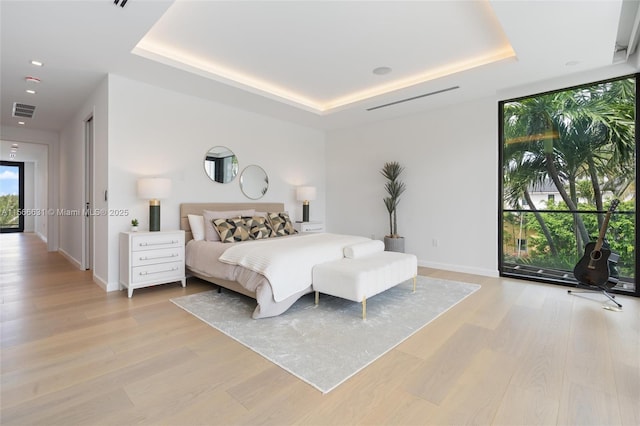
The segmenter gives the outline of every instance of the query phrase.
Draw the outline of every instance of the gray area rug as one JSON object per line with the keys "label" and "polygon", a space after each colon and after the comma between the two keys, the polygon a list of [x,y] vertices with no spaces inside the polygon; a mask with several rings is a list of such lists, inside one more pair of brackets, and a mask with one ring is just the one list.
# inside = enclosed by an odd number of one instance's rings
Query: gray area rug
{"label": "gray area rug", "polygon": [[173,303],[256,352],[326,394],[367,366],[478,289],[480,285],[457,282],[418,276],[416,292],[412,293],[413,285],[411,280],[403,283],[367,300],[367,319],[363,321],[361,304],[331,296],[320,294],[320,304],[315,306],[313,293],[306,295],[297,301],[289,310],[277,317],[254,320],[251,315],[255,307],[255,300],[230,291],[219,293],[214,290],[171,299]]}

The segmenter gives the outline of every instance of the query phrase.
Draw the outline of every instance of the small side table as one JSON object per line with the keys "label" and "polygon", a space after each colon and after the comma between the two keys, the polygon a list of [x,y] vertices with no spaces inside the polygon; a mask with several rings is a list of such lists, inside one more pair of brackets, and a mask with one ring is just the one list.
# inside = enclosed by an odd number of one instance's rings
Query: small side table
{"label": "small side table", "polygon": [[120,287],[128,288],[128,297],[131,298],[135,289],[161,284],[180,281],[183,287],[186,287],[185,266],[185,234],[183,230],[175,231],[137,232],[120,232],[120,250],[119,281]]}

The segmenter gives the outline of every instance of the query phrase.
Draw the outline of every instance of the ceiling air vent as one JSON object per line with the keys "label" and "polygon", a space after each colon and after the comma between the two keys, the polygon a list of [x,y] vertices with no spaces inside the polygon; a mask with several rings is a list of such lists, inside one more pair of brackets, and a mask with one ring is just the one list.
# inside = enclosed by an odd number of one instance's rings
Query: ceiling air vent
{"label": "ceiling air vent", "polygon": [[13,116],[15,117],[19,117],[32,118],[35,110],[35,106],[14,102],[13,107]]}
{"label": "ceiling air vent", "polygon": [[391,106],[410,101],[441,93],[449,91],[459,89],[459,85],[447,88],[428,93],[408,98],[381,105],[375,106],[376,107],[367,108],[367,111],[372,111],[374,110]]}

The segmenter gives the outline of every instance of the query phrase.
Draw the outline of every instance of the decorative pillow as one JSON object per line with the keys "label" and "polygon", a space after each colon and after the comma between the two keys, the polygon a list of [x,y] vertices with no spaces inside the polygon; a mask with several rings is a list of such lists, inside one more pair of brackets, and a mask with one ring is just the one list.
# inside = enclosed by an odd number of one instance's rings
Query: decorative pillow
{"label": "decorative pillow", "polygon": [[282,236],[295,234],[297,232],[294,227],[289,217],[287,212],[280,212],[276,213],[268,213],[268,217],[269,223],[273,232],[272,236]]}
{"label": "decorative pillow", "polygon": [[250,230],[250,235],[252,239],[262,239],[271,237],[272,233],[272,230],[270,226],[266,217],[260,216],[254,216],[252,217],[244,217],[246,223]]}
{"label": "decorative pillow", "polygon": [[380,252],[384,252],[384,243],[380,240],[365,241],[367,242],[358,243],[347,246],[343,248],[344,257],[349,258],[360,258],[364,257]]}
{"label": "decorative pillow", "polygon": [[250,234],[250,230],[245,221],[245,219],[238,217],[240,218],[216,219],[213,220],[213,224],[219,235],[220,239],[223,243],[230,243],[249,240],[251,238]]}
{"label": "decorative pillow", "polygon": [[203,213],[205,228],[205,240],[210,241],[220,241],[219,235],[212,222],[215,219],[220,219],[237,218],[243,216],[252,216],[256,213],[254,209],[250,209],[246,210],[224,211],[214,211],[204,210]]}
{"label": "decorative pillow", "polygon": [[205,228],[204,217],[201,215],[196,215],[188,214],[188,219],[190,228],[192,233],[193,239],[197,241],[204,240],[205,236]]}

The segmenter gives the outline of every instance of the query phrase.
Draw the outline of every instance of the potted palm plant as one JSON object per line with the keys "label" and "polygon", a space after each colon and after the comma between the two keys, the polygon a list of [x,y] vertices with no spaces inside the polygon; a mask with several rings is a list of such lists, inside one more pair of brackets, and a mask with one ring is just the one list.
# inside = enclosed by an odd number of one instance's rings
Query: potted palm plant
{"label": "potted palm plant", "polygon": [[389,218],[390,234],[385,236],[384,241],[386,251],[404,252],[404,238],[399,235],[397,231],[397,207],[400,200],[400,195],[405,191],[406,187],[404,183],[399,179],[404,169],[399,163],[395,162],[386,162],[382,168],[381,173],[387,180],[385,187],[387,195],[383,200],[386,208],[389,214]]}

